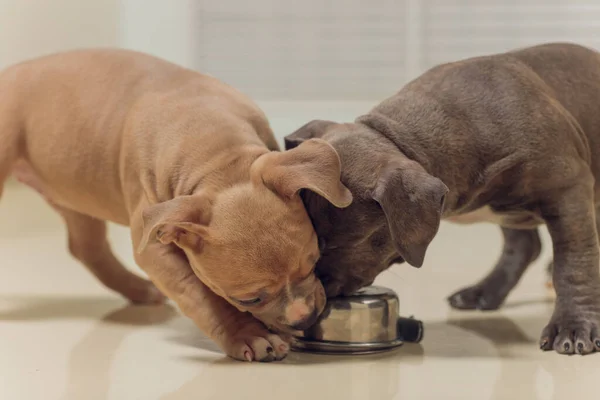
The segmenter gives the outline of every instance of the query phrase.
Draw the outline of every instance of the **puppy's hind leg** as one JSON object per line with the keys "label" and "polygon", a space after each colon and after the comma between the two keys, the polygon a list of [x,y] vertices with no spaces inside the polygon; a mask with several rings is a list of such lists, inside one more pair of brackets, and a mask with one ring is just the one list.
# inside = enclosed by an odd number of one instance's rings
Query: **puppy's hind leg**
{"label": "puppy's hind leg", "polygon": [[[13,167],[19,156],[19,151],[20,131],[18,125],[14,119],[14,115],[11,115],[10,110],[0,99],[0,198],[1,198],[5,182],[11,173]],[[2,92],[0,92],[0,96],[2,96]]]}
{"label": "puppy's hind leg", "polygon": [[53,205],[63,217],[67,225],[69,249],[72,255],[81,262],[107,287],[119,293],[134,303],[143,304],[156,304],[164,301],[164,296],[151,282],[140,277],[127,270],[114,255],[110,248],[107,238],[106,222]]}
{"label": "puppy's hind leg", "polygon": [[526,269],[539,255],[541,250],[541,243],[537,229],[529,230],[521,230],[502,228],[504,243],[503,251],[496,265],[490,273],[476,285],[460,290],[449,297],[448,301],[453,308],[460,309],[470,309],[493,310],[500,307],[510,292],[518,282]]}

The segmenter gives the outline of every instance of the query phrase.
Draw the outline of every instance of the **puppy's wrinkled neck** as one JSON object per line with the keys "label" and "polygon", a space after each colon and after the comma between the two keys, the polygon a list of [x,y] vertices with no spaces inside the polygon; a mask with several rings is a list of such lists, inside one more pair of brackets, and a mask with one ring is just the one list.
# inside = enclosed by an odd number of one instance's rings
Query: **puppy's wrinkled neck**
{"label": "puppy's wrinkled neck", "polygon": [[266,148],[258,145],[242,145],[225,150],[220,154],[214,156],[209,165],[197,174],[188,178],[189,182],[182,182],[174,191],[175,196],[190,194],[196,193],[200,191],[205,191],[217,193],[237,184],[245,183],[250,181],[250,166],[262,155],[270,151]]}
{"label": "puppy's wrinkled neck", "polygon": [[427,156],[421,147],[417,138],[411,134],[411,127],[402,123],[402,121],[397,121],[383,114],[374,111],[356,119],[356,124],[361,124],[370,129],[391,142],[397,148],[397,157],[406,157],[407,161],[412,160],[418,163],[427,171],[431,173],[431,166]]}

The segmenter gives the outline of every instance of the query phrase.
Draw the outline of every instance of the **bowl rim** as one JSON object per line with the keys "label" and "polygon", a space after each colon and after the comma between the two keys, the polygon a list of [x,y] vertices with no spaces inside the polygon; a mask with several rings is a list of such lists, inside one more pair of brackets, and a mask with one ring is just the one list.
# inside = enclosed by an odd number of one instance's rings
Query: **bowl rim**
{"label": "bowl rim", "polygon": [[297,351],[342,354],[366,354],[385,351],[401,346],[404,342],[402,339],[397,339],[389,341],[371,342],[353,342],[337,341],[317,340],[295,337],[292,343],[292,349]]}

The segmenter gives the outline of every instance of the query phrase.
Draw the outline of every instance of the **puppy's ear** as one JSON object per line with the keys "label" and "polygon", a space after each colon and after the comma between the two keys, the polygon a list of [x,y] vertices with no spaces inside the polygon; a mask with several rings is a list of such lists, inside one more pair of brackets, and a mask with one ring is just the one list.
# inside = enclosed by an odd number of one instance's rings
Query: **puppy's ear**
{"label": "puppy's ear", "polygon": [[141,253],[147,246],[150,241],[155,239],[164,244],[174,243],[181,248],[201,252],[205,240],[209,237],[208,224],[210,219],[211,205],[210,199],[202,195],[178,196],[172,200],[157,204],[147,208],[142,212],[143,224],[143,233],[137,252]]}
{"label": "puppy's ear", "polygon": [[283,152],[273,152],[263,155],[253,164],[251,173],[254,182],[262,182],[273,191],[286,198],[292,198],[302,189],[308,189],[320,195],[338,208],[344,208],[352,203],[352,193],[340,182],[341,172],[341,165],[339,157],[334,148],[322,139],[311,139],[304,142],[294,149]]}
{"label": "puppy's ear", "polygon": [[286,150],[290,150],[296,147],[305,141],[314,138],[318,138],[322,137],[326,130],[331,126],[336,124],[335,122],[323,120],[314,120],[309,122],[298,129],[294,132],[288,135],[284,138],[285,148]]}
{"label": "puppy's ear", "polygon": [[418,268],[422,266],[427,248],[438,230],[445,200],[448,189],[442,181],[428,174],[418,163],[410,161],[402,161],[400,162],[390,162],[382,168],[379,178],[373,193],[373,197],[381,206],[385,214],[392,238],[399,253],[410,265]]}

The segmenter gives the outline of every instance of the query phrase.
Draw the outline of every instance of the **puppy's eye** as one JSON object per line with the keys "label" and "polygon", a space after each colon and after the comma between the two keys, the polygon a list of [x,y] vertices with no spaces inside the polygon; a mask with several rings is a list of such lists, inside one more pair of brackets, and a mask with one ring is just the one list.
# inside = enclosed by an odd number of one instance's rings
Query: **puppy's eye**
{"label": "puppy's eye", "polygon": [[245,306],[252,305],[256,305],[260,303],[262,301],[261,298],[258,297],[256,298],[245,300],[236,300],[242,305],[247,305]]}

